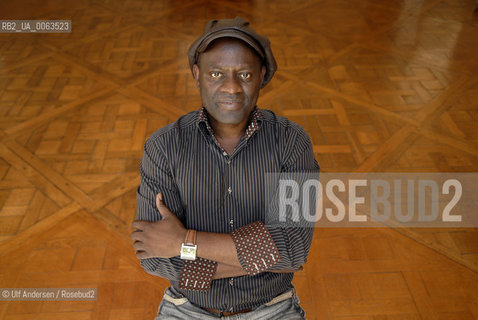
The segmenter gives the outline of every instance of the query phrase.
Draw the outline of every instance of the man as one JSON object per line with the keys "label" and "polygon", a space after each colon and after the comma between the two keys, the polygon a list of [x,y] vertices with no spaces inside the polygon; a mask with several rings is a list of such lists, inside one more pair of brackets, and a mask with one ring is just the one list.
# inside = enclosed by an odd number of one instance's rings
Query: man
{"label": "man", "polygon": [[309,138],[300,126],[267,110],[257,109],[256,104],[260,89],[270,81],[276,69],[276,64],[267,38],[259,35],[241,18],[210,21],[206,26],[204,34],[191,45],[188,55],[191,69],[201,95],[203,108],[184,116],[154,133],[146,143],[141,165],[141,181],[137,195],[137,220],[132,225],[137,230],[132,233],[137,257],[147,272],[169,279],[172,286],[166,290],[156,319],[215,319],[223,317],[246,319],[304,319],[304,312],[300,307],[292,284],[293,272],[299,270],[306,259],[310,246],[313,229],[277,223],[277,205],[269,204],[267,174],[299,171],[318,172]]}

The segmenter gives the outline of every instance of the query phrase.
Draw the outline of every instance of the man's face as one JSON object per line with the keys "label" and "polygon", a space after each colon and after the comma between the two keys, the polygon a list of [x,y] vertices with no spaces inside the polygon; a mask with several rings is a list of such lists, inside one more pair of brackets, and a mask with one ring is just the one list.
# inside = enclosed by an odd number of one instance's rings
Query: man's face
{"label": "man's face", "polygon": [[201,97],[203,105],[215,121],[224,124],[238,124],[247,121],[249,115],[256,104],[265,71],[258,56],[245,43],[240,40],[231,38],[222,38],[215,41],[211,47],[205,52],[201,53],[198,60],[198,65],[193,66],[194,77],[200,90]]}

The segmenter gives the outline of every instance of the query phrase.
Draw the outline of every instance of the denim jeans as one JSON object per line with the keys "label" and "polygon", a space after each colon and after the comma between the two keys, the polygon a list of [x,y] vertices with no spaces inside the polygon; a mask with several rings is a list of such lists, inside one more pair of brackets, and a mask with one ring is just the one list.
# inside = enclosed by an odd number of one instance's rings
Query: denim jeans
{"label": "denim jeans", "polygon": [[183,320],[196,319],[215,320],[219,319],[236,320],[278,320],[282,319],[287,320],[296,320],[304,319],[305,312],[299,305],[299,300],[293,288],[291,296],[285,300],[275,303],[269,303],[260,306],[247,313],[240,313],[230,316],[222,316],[209,312],[194,305],[186,298],[179,294],[172,288],[166,288],[163,299],[159,307],[158,314],[155,320],[172,319]]}

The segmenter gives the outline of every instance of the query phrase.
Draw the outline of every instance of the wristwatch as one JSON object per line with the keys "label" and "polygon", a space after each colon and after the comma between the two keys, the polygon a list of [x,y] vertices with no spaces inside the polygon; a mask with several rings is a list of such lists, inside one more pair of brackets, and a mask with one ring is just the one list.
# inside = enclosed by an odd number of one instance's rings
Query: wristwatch
{"label": "wristwatch", "polygon": [[196,260],[197,245],[196,244],[196,237],[197,233],[196,230],[188,230],[186,236],[184,243],[182,243],[180,254],[180,258],[186,260]]}

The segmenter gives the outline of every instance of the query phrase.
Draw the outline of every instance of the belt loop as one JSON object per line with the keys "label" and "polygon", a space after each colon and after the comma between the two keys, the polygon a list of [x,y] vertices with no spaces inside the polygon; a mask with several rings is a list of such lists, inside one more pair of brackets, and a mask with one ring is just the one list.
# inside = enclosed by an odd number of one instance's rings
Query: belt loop
{"label": "belt loop", "polygon": [[278,296],[277,296],[270,301],[264,304],[266,306],[271,306],[275,304],[283,301],[293,297],[295,295],[295,291],[296,290],[292,289],[288,291]]}
{"label": "belt loop", "polygon": [[179,306],[187,302],[188,300],[188,299],[184,297],[182,298],[174,298],[167,294],[167,292],[165,292],[163,296],[163,299],[172,303],[177,306]]}

